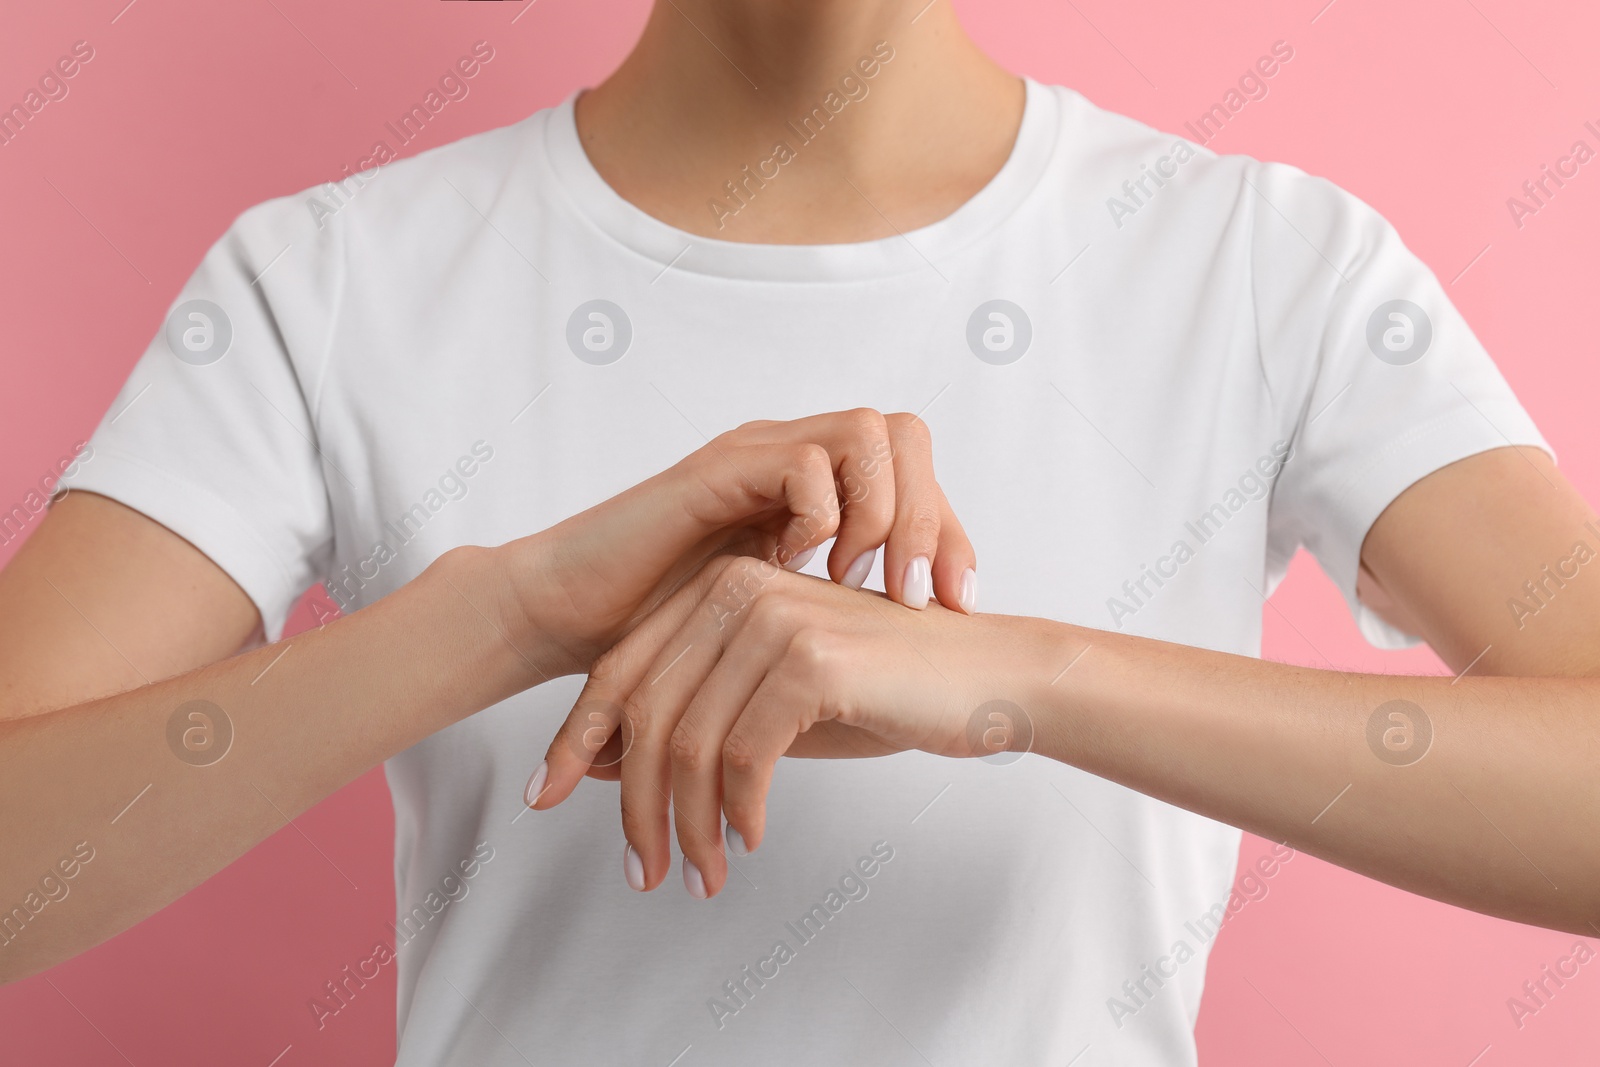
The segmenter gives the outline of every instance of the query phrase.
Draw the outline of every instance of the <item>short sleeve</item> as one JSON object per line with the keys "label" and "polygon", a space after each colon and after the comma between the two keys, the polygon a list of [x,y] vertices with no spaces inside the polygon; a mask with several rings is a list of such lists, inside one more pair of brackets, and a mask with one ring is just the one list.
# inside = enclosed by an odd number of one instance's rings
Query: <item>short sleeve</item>
{"label": "short sleeve", "polygon": [[314,392],[325,362],[342,280],[341,240],[334,224],[318,226],[298,199],[269,202],[245,212],[210,250],[179,296],[90,440],[91,453],[60,486],[102,494],[135,509],[189,541],[230,575],[257,605],[268,640],[277,640],[296,599],[327,570],[331,551],[331,509],[314,413]]}
{"label": "short sleeve", "polygon": [[1274,489],[1269,519],[1268,580],[1275,586],[1298,546],[1304,545],[1341,590],[1365,638],[1379,648],[1406,647],[1420,640],[1389,625],[1358,601],[1355,590],[1362,544],[1375,519],[1405,489],[1440,467],[1487,450],[1516,444],[1550,448],[1440,283],[1377,212],[1335,186],[1283,165],[1253,164],[1245,196],[1253,206],[1252,286],[1262,363],[1281,431],[1294,447]]}

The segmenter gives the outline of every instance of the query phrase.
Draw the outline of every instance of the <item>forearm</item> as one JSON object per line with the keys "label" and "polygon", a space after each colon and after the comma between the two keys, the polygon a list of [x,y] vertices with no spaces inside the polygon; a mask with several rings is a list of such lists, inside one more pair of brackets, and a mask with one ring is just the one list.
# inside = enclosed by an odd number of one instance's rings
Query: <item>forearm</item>
{"label": "forearm", "polygon": [[[1015,620],[1035,649],[1050,649],[1032,673],[1026,696],[1035,721],[1035,750],[1160,799],[1295,847],[1409,891],[1514,920],[1589,934],[1600,921],[1600,792],[1593,772],[1600,753],[1600,691],[1590,678],[1444,678],[1351,674],[1307,669],[1035,620]],[[1431,725],[1432,739],[1421,759],[1420,729],[1408,754],[1385,749],[1380,734],[1403,723],[1383,716],[1371,744],[1368,724],[1380,707],[1398,699],[1422,709],[1390,708]]]}
{"label": "forearm", "polygon": [[[120,695],[0,724],[0,811],[5,812],[5,846],[0,869],[0,982],[33,973],[110,937],[176,899],[309,807],[388,757],[467,716],[538,682],[554,657],[502,619],[489,550],[449,553],[407,586],[359,613],[286,641]],[[211,716],[215,738],[231,723],[232,741],[223,753],[185,750],[180,732],[202,720],[182,723],[176,741],[169,726],[178,708],[204,700],[222,712]],[[67,880],[57,865],[82,841],[94,856]]]}

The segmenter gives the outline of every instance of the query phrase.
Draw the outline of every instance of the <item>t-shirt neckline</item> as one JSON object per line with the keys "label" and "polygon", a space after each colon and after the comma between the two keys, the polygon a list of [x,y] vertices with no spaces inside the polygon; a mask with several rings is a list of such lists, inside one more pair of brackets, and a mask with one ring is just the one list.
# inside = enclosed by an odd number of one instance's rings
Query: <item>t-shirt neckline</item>
{"label": "t-shirt neckline", "polygon": [[596,170],[582,146],[575,124],[576,92],[545,114],[543,157],[577,214],[625,248],[658,264],[687,273],[760,281],[844,281],[923,271],[992,231],[1037,186],[1055,147],[1059,127],[1057,94],[1024,76],[1025,104],[1017,135],[1007,160],[985,186],[945,218],[902,234],[869,241],[840,244],[799,245],[734,242],[694,235],[653,217],[619,195]]}

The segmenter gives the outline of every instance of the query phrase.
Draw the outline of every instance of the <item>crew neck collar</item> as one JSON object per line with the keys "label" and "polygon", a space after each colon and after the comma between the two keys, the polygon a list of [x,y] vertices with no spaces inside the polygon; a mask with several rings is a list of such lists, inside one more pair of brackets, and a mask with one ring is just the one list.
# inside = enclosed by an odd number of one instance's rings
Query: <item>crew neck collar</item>
{"label": "crew neck collar", "polygon": [[649,215],[615,192],[593,166],[581,144],[575,121],[576,91],[561,104],[544,113],[542,156],[578,215],[628,250],[675,271],[756,281],[835,282],[923,271],[991,232],[1036,187],[1054,149],[1059,127],[1059,101],[1055,92],[1026,77],[1024,111],[1010,156],[991,180],[952,213],[931,224],[888,238],[844,244],[798,245],[733,242],[690,234]]}

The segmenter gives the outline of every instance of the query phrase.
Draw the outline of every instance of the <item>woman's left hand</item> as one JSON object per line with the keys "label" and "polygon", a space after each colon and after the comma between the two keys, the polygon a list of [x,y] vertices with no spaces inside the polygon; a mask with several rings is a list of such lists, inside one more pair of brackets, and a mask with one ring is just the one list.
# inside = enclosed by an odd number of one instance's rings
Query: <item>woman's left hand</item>
{"label": "woman's left hand", "polygon": [[697,896],[714,896],[726,881],[722,814],[728,819],[727,843],[738,853],[759,847],[764,830],[765,799],[779,756],[838,758],[877,756],[913,749],[951,757],[985,756],[1007,748],[1026,748],[1030,735],[997,700],[1017,702],[1028,664],[1046,661],[1021,619],[988,615],[968,616],[936,606],[914,611],[874,593],[857,591],[748,557],[727,557],[712,562],[594,665],[588,683],[550,747],[536,810],[550,809],[566,798],[593,765],[615,764],[620,770],[626,877],[635,890],[653,889],[665,879],[670,865],[668,802],[685,859],[685,886]]}

